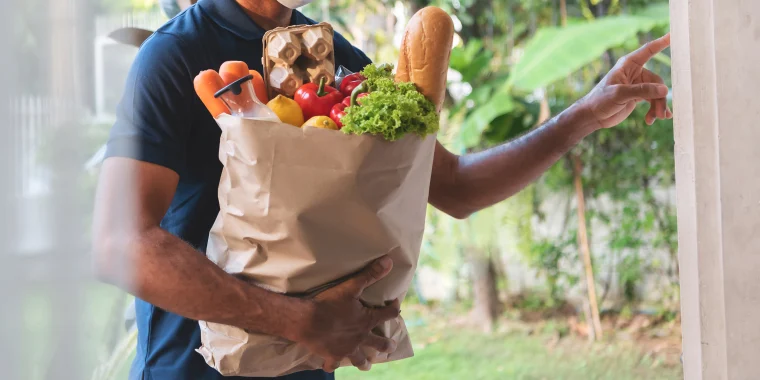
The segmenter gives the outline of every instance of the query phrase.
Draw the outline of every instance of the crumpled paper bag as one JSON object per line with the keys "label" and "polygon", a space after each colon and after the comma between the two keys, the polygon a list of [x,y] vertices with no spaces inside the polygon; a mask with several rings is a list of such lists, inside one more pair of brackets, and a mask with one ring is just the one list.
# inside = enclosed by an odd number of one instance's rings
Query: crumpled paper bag
{"label": "crumpled paper bag", "polygon": [[[330,287],[343,278],[360,270],[372,261],[388,253],[395,265],[388,276],[365,290],[362,300],[377,307],[397,298],[403,299],[409,287],[417,264],[423,233],[435,142],[435,136],[408,135],[394,142],[385,141],[381,137],[349,135],[336,131],[314,128],[297,128],[286,124],[237,118],[222,114],[217,121],[222,130],[219,157],[224,166],[218,191],[220,212],[211,230],[206,253],[209,259],[229,273],[245,279],[251,283],[274,292],[311,296]],[[323,360],[312,355],[303,347],[281,338],[260,334],[250,334],[239,328],[200,321],[202,346],[198,349],[208,364],[224,375],[271,377],[322,367]],[[366,349],[372,363],[392,361],[414,356],[403,318],[399,317],[381,326],[382,333],[398,342],[397,350],[389,355]]]}

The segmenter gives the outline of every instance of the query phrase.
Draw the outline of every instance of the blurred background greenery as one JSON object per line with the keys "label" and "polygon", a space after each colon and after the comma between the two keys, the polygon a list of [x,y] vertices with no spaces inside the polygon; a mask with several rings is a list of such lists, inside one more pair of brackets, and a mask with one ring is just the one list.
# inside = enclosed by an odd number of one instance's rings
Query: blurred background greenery
{"label": "blurred background greenery", "polygon": [[[341,368],[339,379],[442,379],[466,377],[476,379],[681,379],[679,297],[674,182],[674,146],[672,121],[658,121],[653,127],[644,124],[645,105],[619,127],[594,133],[555,165],[539,181],[512,198],[460,222],[430,208],[418,273],[402,308],[415,342],[416,358],[378,366],[368,373]],[[330,23],[377,62],[396,62],[401,33],[412,13],[428,4],[442,7],[454,17],[457,34],[450,66],[448,91],[439,139],[453,152],[464,153],[485,149],[518,137],[569,106],[589,91],[624,54],[669,31],[668,2],[663,0],[317,0],[302,10],[312,18]],[[165,21],[156,0],[92,0],[91,22],[80,30],[93,45],[80,48],[92,57],[93,76],[88,84],[105,90],[93,94],[86,132],[92,151],[80,153],[87,164],[81,178],[84,202],[91,202],[101,150],[113,117],[113,107],[136,49],[102,43],[104,35],[117,27],[132,25],[153,28]],[[83,297],[87,318],[83,322],[82,368],[97,368],[92,379],[125,378],[134,348],[134,331],[123,316],[132,299],[111,287],[95,284]],[[44,316],[53,301],[44,288],[30,288],[24,296],[24,318],[29,339],[24,349],[28,379],[45,379],[42,363],[50,359],[47,352],[37,350],[33,342],[43,339],[55,320]],[[15,28],[22,53],[40,58],[46,26],[35,21],[34,1],[29,1]],[[670,60],[666,51],[647,67],[670,83]],[[52,135],[38,147],[37,162],[44,167],[47,153],[65,137]],[[30,97],[42,92],[44,84],[28,87]],[[589,298],[589,285],[595,290],[596,298]]]}

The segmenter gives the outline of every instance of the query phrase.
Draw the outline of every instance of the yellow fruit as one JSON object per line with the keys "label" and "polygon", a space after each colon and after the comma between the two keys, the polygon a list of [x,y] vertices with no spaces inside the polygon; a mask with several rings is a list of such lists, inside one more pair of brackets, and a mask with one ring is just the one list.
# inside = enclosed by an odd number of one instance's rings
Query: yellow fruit
{"label": "yellow fruit", "polygon": [[326,116],[315,116],[310,119],[304,123],[302,127],[310,126],[311,127],[321,128],[335,130],[339,129],[336,123],[330,118]]}
{"label": "yellow fruit", "polygon": [[299,127],[304,123],[304,119],[302,111],[298,104],[294,100],[278,94],[274,99],[270,100],[267,105],[278,117],[283,122],[294,126]]}

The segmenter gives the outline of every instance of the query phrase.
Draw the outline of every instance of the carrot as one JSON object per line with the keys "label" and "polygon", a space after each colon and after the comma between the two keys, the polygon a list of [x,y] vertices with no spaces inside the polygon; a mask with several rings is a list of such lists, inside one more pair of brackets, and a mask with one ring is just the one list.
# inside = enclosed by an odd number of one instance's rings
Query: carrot
{"label": "carrot", "polygon": [[250,73],[253,77],[252,82],[256,96],[262,103],[266,104],[269,100],[268,98],[267,87],[260,73],[255,70],[250,70]]}
{"label": "carrot", "polygon": [[224,82],[225,85],[228,85],[233,82],[241,78],[250,74],[249,69],[246,63],[241,61],[227,61],[222,64],[219,70],[219,73]]}
{"label": "carrot", "polygon": [[204,70],[197,75],[194,79],[194,87],[198,96],[214,118],[224,113],[229,113],[227,106],[221,101],[223,100],[214,97],[215,93],[224,87],[224,82],[219,74],[214,70]]}
{"label": "carrot", "polygon": [[255,70],[250,70],[245,62],[239,61],[227,61],[222,64],[219,72],[223,80],[225,85],[227,85],[247,75],[253,75],[252,83],[256,97],[265,105],[268,101],[267,89],[262,76]]}

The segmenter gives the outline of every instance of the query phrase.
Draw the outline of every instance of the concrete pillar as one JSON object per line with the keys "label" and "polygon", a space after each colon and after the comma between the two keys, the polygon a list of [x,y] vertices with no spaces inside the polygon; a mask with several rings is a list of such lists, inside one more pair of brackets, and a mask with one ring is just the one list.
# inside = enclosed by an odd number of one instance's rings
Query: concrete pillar
{"label": "concrete pillar", "polygon": [[685,379],[756,379],[760,374],[760,95],[760,0],[671,0],[671,21],[676,153],[676,171]]}

